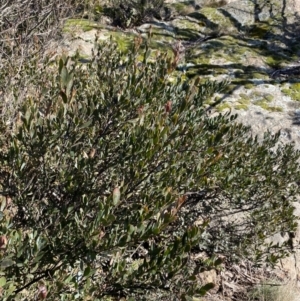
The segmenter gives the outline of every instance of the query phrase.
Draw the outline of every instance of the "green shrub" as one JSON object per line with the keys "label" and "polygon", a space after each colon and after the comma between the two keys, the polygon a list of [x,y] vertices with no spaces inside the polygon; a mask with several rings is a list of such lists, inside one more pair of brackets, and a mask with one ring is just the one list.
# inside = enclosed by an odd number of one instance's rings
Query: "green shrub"
{"label": "green shrub", "polygon": [[104,8],[104,13],[111,17],[115,26],[119,26],[123,28],[127,28],[141,25],[146,21],[154,17],[158,18],[160,19],[162,14],[164,10],[164,0],[127,0],[125,1],[114,1],[113,6]]}
{"label": "green shrub", "polygon": [[[286,248],[264,244],[266,238],[279,231],[293,231],[295,226],[292,203],[299,188],[294,184],[299,172],[297,161],[300,155],[290,146],[276,146],[278,135],[266,134],[261,142],[251,136],[250,129],[235,122],[235,117],[228,114],[211,116],[206,111],[203,104],[207,98],[224,87],[224,83],[208,82],[201,84],[199,77],[190,82],[184,82],[180,78],[172,85],[168,79],[170,72],[174,71],[176,60],[159,53],[155,63],[146,62],[150,50],[146,47],[143,61],[138,63],[140,40],[136,40],[135,47],[126,59],[111,45],[97,45],[92,61],[85,65],[79,65],[78,57],[70,58],[63,57],[57,62],[58,74],[38,69],[32,82],[36,89],[20,107],[14,129],[1,137],[0,166],[1,203],[0,238],[1,265],[0,286],[3,300],[33,300],[38,294],[43,300],[45,287],[49,292],[46,300],[119,300],[122,296],[130,300],[190,300],[190,296],[201,296],[214,285],[198,283],[198,274],[219,264],[218,253],[229,260],[245,258],[274,261],[285,253]],[[212,257],[205,261],[194,255],[204,251]],[[240,218],[223,220],[223,216],[243,213]],[[20,72],[20,76],[25,76],[33,70],[25,67]]]}

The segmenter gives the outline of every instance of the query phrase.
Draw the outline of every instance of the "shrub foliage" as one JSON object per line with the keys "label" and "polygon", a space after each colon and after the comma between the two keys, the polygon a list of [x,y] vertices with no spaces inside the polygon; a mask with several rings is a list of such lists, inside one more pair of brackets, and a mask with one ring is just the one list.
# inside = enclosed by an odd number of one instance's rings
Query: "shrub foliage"
{"label": "shrub foliage", "polygon": [[167,14],[168,8],[164,6],[164,0],[127,0],[125,1],[113,1],[113,5],[104,9],[104,13],[112,18],[114,25],[119,26],[123,28],[127,28],[141,25],[146,21],[154,17],[160,19],[162,15]]}
{"label": "shrub foliage", "polygon": [[[199,77],[187,82],[179,77],[172,84],[170,78],[177,62],[163,54],[157,54],[156,62],[148,62],[149,51],[147,45],[141,62],[139,48],[142,40],[138,38],[126,61],[113,45],[97,45],[91,63],[80,65],[78,58],[63,57],[57,61],[57,75],[38,69],[34,80],[36,89],[20,107],[14,130],[2,137],[0,154],[1,214],[0,228],[1,268],[0,283],[2,300],[20,300],[38,298],[50,300],[101,300],[125,297],[129,300],[189,300],[193,296],[203,295],[213,284],[200,284],[197,275],[220,264],[219,253],[229,261],[244,258],[274,261],[285,254],[287,248],[265,243],[267,238],[278,232],[295,231],[292,203],[298,190],[296,185],[299,154],[290,146],[277,145],[278,135],[265,134],[261,142],[251,135],[250,129],[235,122],[235,117],[228,114],[210,114],[205,107],[205,102],[211,95],[224,87],[224,83],[208,82],[201,84]],[[195,254],[205,252],[211,257],[207,260],[199,259]],[[23,76],[33,71],[24,67]]]}

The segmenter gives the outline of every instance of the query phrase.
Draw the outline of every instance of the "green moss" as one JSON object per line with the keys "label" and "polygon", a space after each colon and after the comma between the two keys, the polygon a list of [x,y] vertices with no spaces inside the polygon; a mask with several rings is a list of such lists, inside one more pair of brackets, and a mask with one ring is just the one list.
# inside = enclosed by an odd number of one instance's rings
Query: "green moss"
{"label": "green moss", "polygon": [[[207,19],[208,20],[207,25],[208,26],[209,26],[209,22],[213,22],[214,24],[218,24],[221,29],[221,27],[225,28],[233,25],[229,18],[226,17],[215,8],[209,7],[205,7],[201,9],[200,10],[199,12],[204,15]],[[213,27],[215,26],[211,26],[209,27]],[[215,27],[217,27],[216,25]]]}
{"label": "green moss", "polygon": [[247,89],[252,89],[255,85],[251,83],[248,83],[243,86]]}
{"label": "green moss", "polygon": [[231,107],[228,103],[224,102],[225,103],[222,103],[216,106],[217,111],[220,112],[221,112],[227,109],[231,109]]}
{"label": "green moss", "polygon": [[[125,53],[129,50],[134,42],[136,35],[132,33],[125,33],[121,31],[110,31],[104,34],[108,37],[111,36],[114,42],[115,41],[116,42],[119,48],[119,50]],[[170,55],[174,54],[173,53],[170,47],[163,43],[158,41],[152,40],[151,39],[150,46],[151,51],[150,55],[150,59],[156,55],[154,54],[158,52],[156,51],[166,52]],[[142,43],[141,49],[141,53],[144,53],[144,46]],[[146,39],[145,37],[144,40]]]}
{"label": "green moss", "polygon": [[268,100],[267,102],[264,98],[259,100],[258,100],[253,103],[258,106],[259,106],[265,110],[272,112],[282,112],[283,110],[283,108],[275,106],[270,106]]}
{"label": "green moss", "polygon": [[96,14],[102,14],[104,11],[104,7],[102,5],[96,4],[93,8],[93,13]]}
{"label": "green moss", "polygon": [[296,100],[299,101],[300,99],[300,82],[295,82],[297,83],[291,83],[289,88],[285,88],[280,91],[287,96],[289,96],[292,100]]}
{"label": "green moss", "polygon": [[[163,42],[166,42],[170,44],[172,43],[176,43],[175,35],[173,31],[169,31],[157,26],[152,26],[151,33],[152,31],[152,40]],[[147,33],[142,34],[142,36],[148,36],[149,29],[148,28]]]}
{"label": "green moss", "polygon": [[178,39],[187,40],[194,40],[198,38],[199,36],[197,32],[191,29],[185,28],[177,28],[176,31],[176,36]]}
{"label": "green moss", "polygon": [[238,104],[233,107],[237,110],[247,110],[248,109],[248,105],[244,104]]}
{"label": "green moss", "polygon": [[156,54],[158,53],[156,52],[167,53],[168,56],[172,56],[173,58],[173,52],[170,46],[161,42],[156,41],[152,40],[151,39],[150,44],[151,54],[157,55]]}
{"label": "green moss", "polygon": [[280,67],[280,66],[286,59],[281,56],[277,55],[272,55],[274,56],[270,56],[265,59],[266,64],[267,64],[271,67],[276,68]]}
{"label": "green moss", "polygon": [[67,19],[65,23],[63,29],[64,32],[70,32],[76,28],[77,28],[84,31],[89,31],[96,28],[100,28],[102,27],[101,24],[96,23],[86,19]]}
{"label": "green moss", "polygon": [[290,95],[291,89],[287,88],[283,88],[285,89],[281,89],[281,92],[289,96],[290,96],[289,93]]}
{"label": "green moss", "polygon": [[247,94],[243,93],[240,93],[239,95],[241,100],[242,99],[250,100],[250,98]]}
{"label": "green moss", "polygon": [[[101,31],[102,38],[99,40],[103,40],[107,39],[111,36],[113,40],[114,41],[118,44],[120,51],[125,52],[127,52],[130,46],[132,45],[134,38],[136,35],[132,33],[125,33],[121,31],[113,31],[105,30]],[[70,19],[65,22],[64,27],[64,32],[71,32],[77,29],[78,28],[79,30],[88,31],[97,28],[102,28],[104,27],[100,24],[84,19]]]}
{"label": "green moss", "polygon": [[292,89],[300,91],[300,82],[294,82],[296,83],[292,83],[291,86]]}
{"label": "green moss", "polygon": [[240,97],[238,100],[238,101],[240,104],[244,104],[248,105],[250,104],[250,100],[251,98],[247,95],[242,93],[239,95]]}
{"label": "green moss", "polygon": [[194,7],[188,3],[184,2],[179,2],[181,3],[176,3],[172,4],[172,6],[176,11],[178,13],[181,15],[186,15],[191,13],[195,11]]}
{"label": "green moss", "polygon": [[262,93],[258,91],[252,91],[251,94],[251,98],[260,97],[262,96]]}
{"label": "green moss", "polygon": [[211,0],[206,4],[204,5],[207,7],[218,8],[223,6],[227,4],[227,1],[225,0]]}
{"label": "green moss", "polygon": [[268,79],[269,77],[266,73],[262,72],[261,73],[259,72],[254,72],[253,74],[252,72],[252,77],[256,79]]}
{"label": "green moss", "polygon": [[283,108],[282,107],[274,106],[269,106],[268,109],[269,111],[274,112],[283,112]]}
{"label": "green moss", "polygon": [[[205,43],[205,47],[197,46],[192,48],[186,53],[186,57],[188,61],[196,64],[210,64],[215,65],[214,61],[221,59],[224,63],[224,67],[220,64],[216,69],[216,65],[211,68],[219,74],[228,73],[228,67],[235,72],[235,77],[239,78],[243,77],[245,79],[251,78],[265,79],[263,80],[269,79],[268,74],[259,71],[254,67],[252,66],[251,70],[246,70],[245,64],[245,60],[247,60],[247,57],[255,57],[258,55],[255,50],[248,46],[243,44],[237,39],[227,36],[222,36],[222,37],[214,39]],[[219,72],[220,67],[227,70],[224,72]]]}
{"label": "green moss", "polygon": [[240,97],[237,102],[237,103],[234,107],[235,109],[240,110],[247,110],[250,103],[250,97],[246,94],[242,93],[238,96]]}
{"label": "green moss", "polygon": [[[251,47],[239,39],[237,38],[231,37],[226,35],[226,36],[219,39],[218,40],[223,42],[223,46],[222,50],[223,56],[227,61],[230,61],[235,63],[239,63],[244,66],[245,64],[245,59],[246,61],[248,57],[257,57],[257,54],[256,49]],[[238,67],[239,70],[242,67]]]}
{"label": "green moss", "polygon": [[274,99],[274,96],[272,94],[259,92],[260,91],[252,91],[250,97],[251,99],[256,98],[258,98],[263,101],[269,103]]}
{"label": "green moss", "polygon": [[275,97],[271,94],[266,94],[265,93],[264,98],[267,102],[271,102],[274,98]]}
{"label": "green moss", "polygon": [[[126,53],[132,45],[136,36],[136,34],[128,32],[124,33],[123,31],[116,31],[104,30],[101,31],[102,39],[108,38],[111,36],[113,40],[117,43],[120,51]],[[80,29],[85,31],[93,29],[101,26],[99,24],[82,19],[71,19],[66,22],[64,31],[69,31],[74,30],[74,27],[78,27]],[[151,40],[151,48],[159,50],[163,52],[168,52],[168,54],[173,53],[170,46],[168,46],[163,42],[163,38],[161,38],[162,34],[160,34],[160,38],[162,41],[155,39],[157,38]]]}
{"label": "green moss", "polygon": [[229,85],[225,87],[224,92],[224,93],[229,94],[231,94],[236,87],[237,86],[233,84],[229,84]]}
{"label": "green moss", "polygon": [[190,62],[196,65],[203,65],[201,64],[209,65],[210,63],[211,57],[210,57],[204,53],[203,53],[199,55],[191,53],[191,57],[189,61]]}
{"label": "green moss", "polygon": [[[207,99],[204,100],[204,104],[206,104],[214,106],[214,107],[222,104],[223,102],[222,103],[222,98],[221,96],[217,96],[215,97],[211,97]],[[204,82],[206,81],[202,81],[202,84],[206,83]]]}
{"label": "green moss", "polygon": [[270,25],[267,23],[260,23],[258,24],[253,26],[249,31],[249,35],[254,38],[259,39],[263,39],[270,30]]}
{"label": "green moss", "polygon": [[199,31],[203,30],[202,29],[202,26],[192,21],[185,19],[177,19],[172,22],[172,26],[176,27],[175,28],[176,38],[178,39],[182,38],[183,39],[194,40],[198,38],[199,38]]}
{"label": "green moss", "polygon": [[228,70],[224,68],[217,68],[215,71],[216,74],[227,74],[228,72]]}
{"label": "green moss", "polygon": [[251,99],[256,99],[254,98],[258,99],[254,102],[255,104],[264,102],[265,103],[269,103],[273,101],[274,100],[274,96],[272,94],[259,92],[260,91],[254,91],[252,92],[251,93]]}
{"label": "green moss", "polygon": [[123,52],[127,52],[131,45],[132,45],[133,41],[134,40],[127,38],[129,37],[122,36],[116,33],[112,33],[112,37],[114,41],[118,44],[119,50]]}

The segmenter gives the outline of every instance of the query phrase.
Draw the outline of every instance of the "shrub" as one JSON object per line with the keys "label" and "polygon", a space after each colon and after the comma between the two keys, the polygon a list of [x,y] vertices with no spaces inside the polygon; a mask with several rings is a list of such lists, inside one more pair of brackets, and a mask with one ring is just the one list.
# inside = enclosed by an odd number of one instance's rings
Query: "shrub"
{"label": "shrub", "polygon": [[[77,55],[73,58],[62,57],[57,63],[58,75],[38,69],[32,83],[37,88],[20,107],[14,129],[0,139],[1,226],[0,230],[1,270],[0,285],[3,300],[32,299],[37,296],[51,300],[66,300],[83,299],[101,300],[125,297],[129,300],[191,300],[190,297],[202,295],[214,285],[198,283],[197,275],[204,270],[214,268],[219,264],[218,254],[225,256],[228,261],[245,257],[273,262],[287,251],[282,246],[264,245],[265,239],[279,231],[293,231],[295,226],[292,203],[299,188],[294,183],[297,178],[299,153],[290,146],[277,145],[278,135],[266,134],[261,142],[251,136],[250,129],[235,122],[235,117],[228,114],[209,115],[204,106],[205,99],[224,87],[224,83],[208,82],[201,84],[199,77],[187,83],[179,78],[172,85],[168,77],[174,69],[177,60],[158,53],[156,62],[148,63],[149,50],[146,44],[142,63],[138,61],[141,39],[137,39],[134,47],[126,59],[112,45],[97,45],[92,62],[80,66]],[[195,255],[204,251],[212,257],[202,261]],[[25,68],[20,71],[23,77],[33,69]],[[231,215],[238,218],[223,220],[223,215]]]}
{"label": "shrub", "polygon": [[156,0],[152,1],[146,0],[127,0],[125,1],[114,1],[113,6],[104,8],[104,13],[111,17],[115,26],[119,26],[123,28],[127,28],[141,25],[146,21],[154,17],[160,19],[162,14],[164,10],[164,0]]}

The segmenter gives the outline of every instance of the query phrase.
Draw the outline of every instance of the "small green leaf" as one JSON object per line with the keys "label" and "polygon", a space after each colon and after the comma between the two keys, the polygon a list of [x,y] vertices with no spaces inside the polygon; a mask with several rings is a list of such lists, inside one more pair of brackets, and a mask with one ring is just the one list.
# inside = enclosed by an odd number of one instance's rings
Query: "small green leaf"
{"label": "small green leaf", "polygon": [[65,88],[67,86],[68,72],[66,67],[64,66],[63,66],[60,74],[61,82],[61,88]]}
{"label": "small green leaf", "polygon": [[80,129],[83,129],[88,127],[92,124],[93,120],[92,119],[88,121],[81,126]]}
{"label": "small green leaf", "polygon": [[64,63],[63,59],[60,59],[59,62],[59,74],[61,74],[62,70],[63,66],[64,68]]}
{"label": "small green leaf", "polygon": [[91,270],[90,266],[87,266],[84,271],[84,277],[86,277],[90,276],[91,272]]}
{"label": "small green leaf", "polygon": [[3,287],[6,283],[6,278],[5,277],[1,277],[0,280],[0,287]]}
{"label": "small green leaf", "polygon": [[213,283],[207,283],[207,284],[201,287],[198,291],[198,293],[202,296],[203,296],[211,289],[215,287],[215,284]]}
{"label": "small green leaf", "polygon": [[61,96],[64,103],[66,104],[68,101],[68,100],[67,96],[63,90],[60,91],[60,96]]}
{"label": "small green leaf", "polygon": [[2,260],[0,264],[0,265],[2,268],[6,268],[13,265],[14,263],[14,261],[9,258],[6,258]]}

